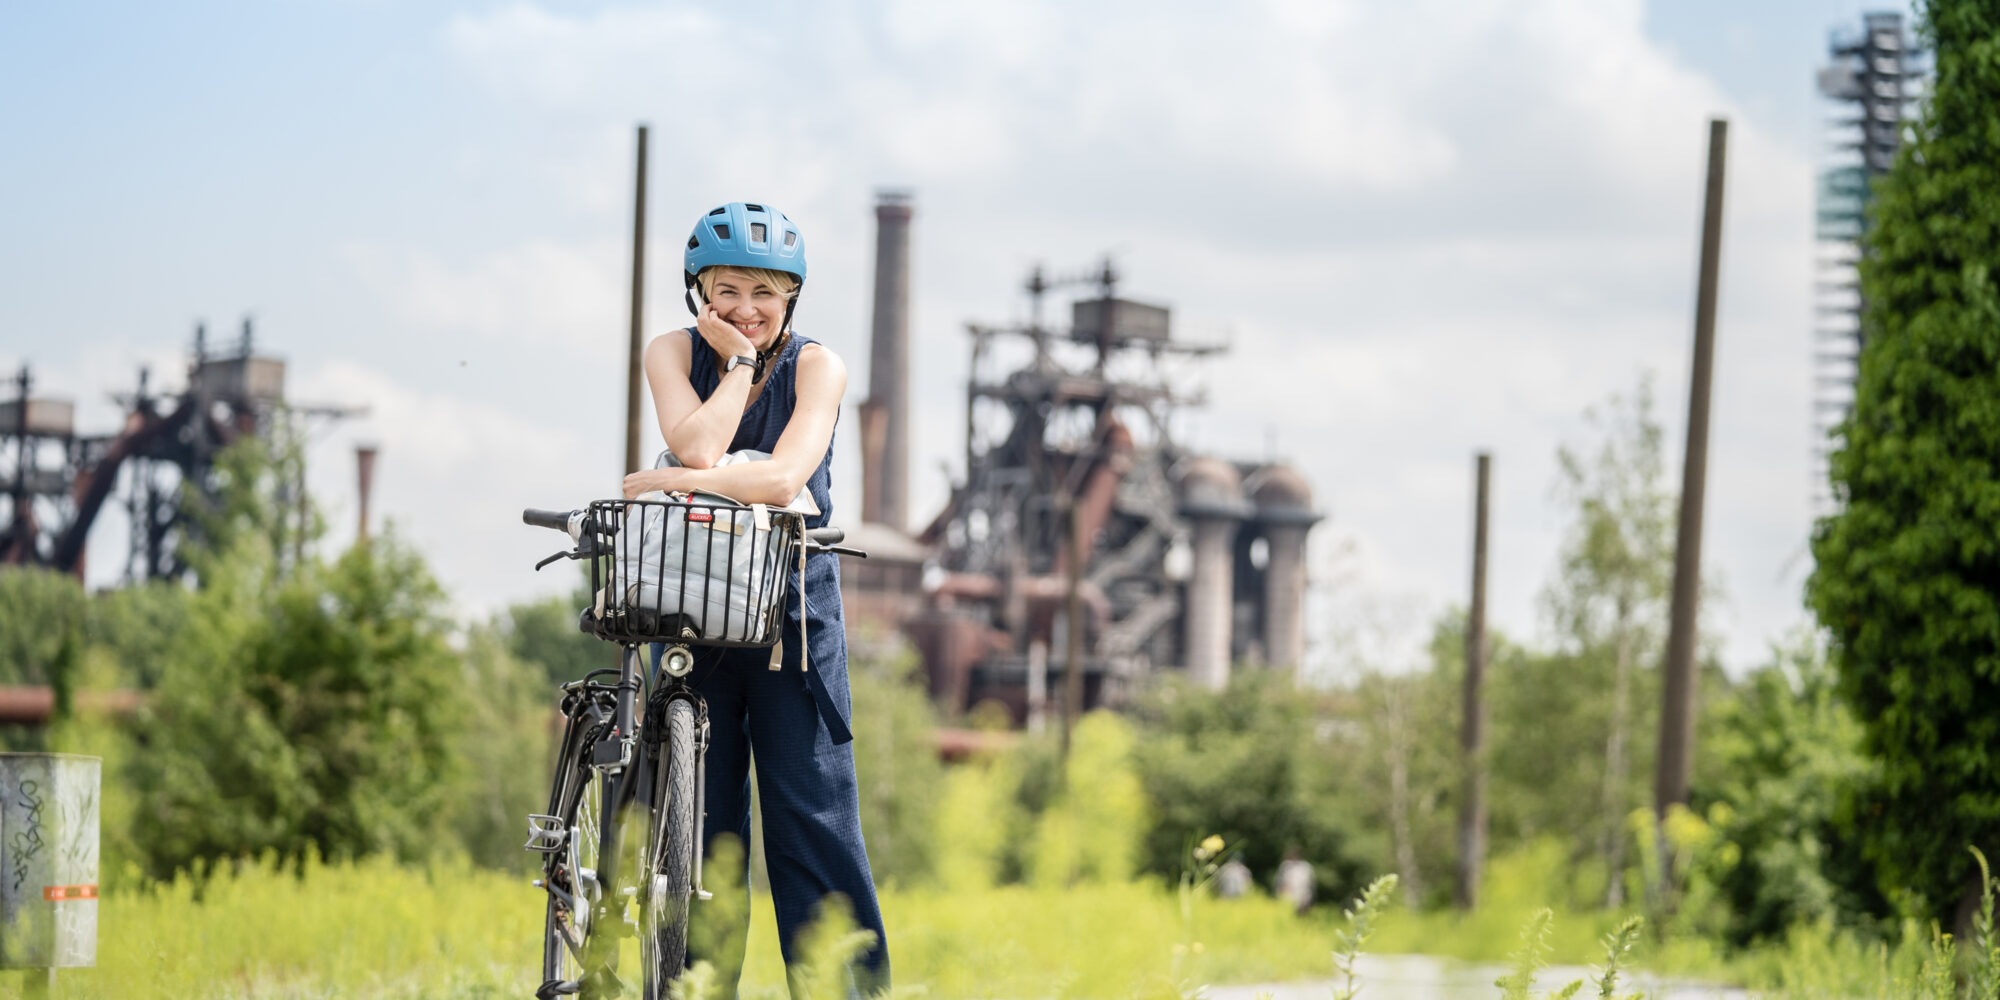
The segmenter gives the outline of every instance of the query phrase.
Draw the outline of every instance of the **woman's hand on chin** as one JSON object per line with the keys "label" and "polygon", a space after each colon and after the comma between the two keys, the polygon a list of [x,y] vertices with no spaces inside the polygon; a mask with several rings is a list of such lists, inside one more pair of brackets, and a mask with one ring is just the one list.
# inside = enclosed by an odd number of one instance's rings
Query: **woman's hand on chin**
{"label": "woman's hand on chin", "polygon": [[720,357],[753,356],[757,353],[756,347],[748,337],[732,323],[722,318],[713,306],[704,304],[697,320],[697,329],[705,341]]}
{"label": "woman's hand on chin", "polygon": [[675,492],[681,489],[679,481],[685,470],[676,468],[662,468],[636,471],[627,475],[623,482],[623,494],[626,499],[633,499],[648,492]]}

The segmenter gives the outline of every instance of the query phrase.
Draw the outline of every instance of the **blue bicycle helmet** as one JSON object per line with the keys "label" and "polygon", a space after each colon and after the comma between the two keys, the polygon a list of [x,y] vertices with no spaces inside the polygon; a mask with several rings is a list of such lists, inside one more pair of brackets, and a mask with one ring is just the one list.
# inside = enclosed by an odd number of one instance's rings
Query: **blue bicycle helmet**
{"label": "blue bicycle helmet", "polygon": [[722,266],[769,269],[791,274],[799,280],[786,311],[786,328],[807,272],[803,241],[796,226],[777,209],[758,203],[734,202],[715,208],[698,219],[687,243],[684,258],[684,278],[687,303],[691,313],[699,314],[697,276],[708,268]]}

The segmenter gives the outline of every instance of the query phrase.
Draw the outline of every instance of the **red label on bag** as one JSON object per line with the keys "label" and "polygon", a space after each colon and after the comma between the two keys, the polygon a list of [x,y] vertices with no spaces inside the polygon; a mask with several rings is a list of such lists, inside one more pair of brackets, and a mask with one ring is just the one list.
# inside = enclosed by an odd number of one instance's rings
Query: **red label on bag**
{"label": "red label on bag", "polygon": [[98,898],[98,887],[94,884],[85,884],[81,885],[44,886],[44,901],[93,900]]}
{"label": "red label on bag", "polygon": [[685,517],[688,522],[708,523],[713,521],[713,513],[705,510],[690,510]]}

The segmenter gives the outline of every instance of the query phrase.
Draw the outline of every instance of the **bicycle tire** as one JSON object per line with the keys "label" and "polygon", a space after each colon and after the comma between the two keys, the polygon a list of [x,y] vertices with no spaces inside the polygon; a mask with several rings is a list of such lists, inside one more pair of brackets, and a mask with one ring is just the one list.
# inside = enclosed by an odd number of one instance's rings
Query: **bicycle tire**
{"label": "bicycle tire", "polygon": [[561,818],[570,835],[562,851],[553,856],[543,871],[546,885],[563,891],[582,906],[574,906],[555,891],[547,891],[542,967],[544,985],[581,980],[584,970],[583,955],[590,936],[590,916],[595,898],[591,880],[577,878],[577,869],[597,870],[600,866],[601,833],[599,828],[606,783],[590,761],[594,720],[587,716],[574,721],[558,764],[557,777],[551,796],[550,814]]}
{"label": "bicycle tire", "polygon": [[645,1000],[668,1000],[668,985],[680,975],[685,966],[697,818],[694,814],[695,764],[695,718],[693,704],[681,697],[667,701],[664,734],[660,744],[660,766],[655,768],[655,788],[648,835],[648,885],[641,942]]}

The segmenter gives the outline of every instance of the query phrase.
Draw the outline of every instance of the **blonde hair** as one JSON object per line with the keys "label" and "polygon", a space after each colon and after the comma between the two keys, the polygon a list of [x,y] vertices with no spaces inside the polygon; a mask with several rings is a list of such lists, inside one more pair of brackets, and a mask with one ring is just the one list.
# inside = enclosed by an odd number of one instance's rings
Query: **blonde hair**
{"label": "blonde hair", "polygon": [[790,297],[798,287],[798,279],[792,274],[778,270],[752,267],[718,266],[705,269],[696,278],[704,301],[712,297],[713,283],[725,272],[743,275],[782,297]]}

